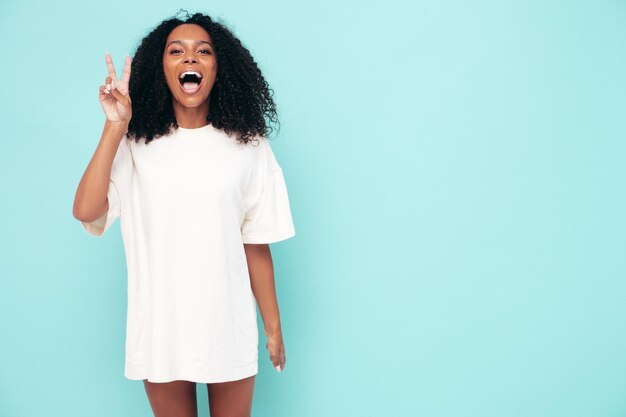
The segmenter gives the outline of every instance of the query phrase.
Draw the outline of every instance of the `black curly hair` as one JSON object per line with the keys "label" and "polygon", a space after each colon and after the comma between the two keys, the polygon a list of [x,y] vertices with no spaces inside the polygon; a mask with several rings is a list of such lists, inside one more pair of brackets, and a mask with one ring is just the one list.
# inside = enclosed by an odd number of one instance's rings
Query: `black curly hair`
{"label": "black curly hair", "polygon": [[[179,127],[174,113],[171,93],[165,79],[162,60],[167,38],[172,30],[182,24],[197,24],[207,31],[213,43],[218,62],[216,79],[209,96],[209,113],[207,119],[215,128],[221,129],[229,135],[235,134],[238,141],[246,144],[260,136],[267,137],[273,130],[266,121],[265,116],[271,121],[279,124],[275,104],[272,98],[273,92],[264,78],[261,71],[249,51],[233,33],[221,22],[214,21],[211,17],[201,13],[190,15],[182,8],[176,15],[163,21],[141,40],[134,54],[129,83],[129,93],[132,100],[132,117],[129,123],[127,138],[137,140],[143,136],[146,144],[155,138],[168,134]],[[177,17],[182,11],[187,15],[182,19]]]}

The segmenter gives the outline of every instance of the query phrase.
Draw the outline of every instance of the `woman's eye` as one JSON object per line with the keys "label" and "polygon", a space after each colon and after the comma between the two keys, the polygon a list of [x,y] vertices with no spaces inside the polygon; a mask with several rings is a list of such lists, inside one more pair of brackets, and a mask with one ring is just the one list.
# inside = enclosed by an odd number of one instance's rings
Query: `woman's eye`
{"label": "woman's eye", "polygon": [[[182,51],[178,49],[174,49],[170,51],[170,54],[173,54],[177,52],[182,52]],[[207,49],[204,49],[199,52],[205,52],[210,55],[211,53],[211,51]]]}

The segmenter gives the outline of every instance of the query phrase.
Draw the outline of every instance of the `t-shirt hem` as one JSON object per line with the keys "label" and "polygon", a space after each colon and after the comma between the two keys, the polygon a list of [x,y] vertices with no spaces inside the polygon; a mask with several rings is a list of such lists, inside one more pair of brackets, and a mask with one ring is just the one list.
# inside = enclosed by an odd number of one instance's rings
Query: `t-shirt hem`
{"label": "t-shirt hem", "polygon": [[274,243],[288,239],[295,236],[295,232],[293,229],[282,232],[271,234],[242,234],[242,242],[245,243],[255,244],[270,243]]}
{"label": "t-shirt hem", "polygon": [[128,380],[142,380],[146,379],[150,382],[169,382],[177,380],[183,380],[200,383],[212,383],[233,381],[249,377],[258,373],[258,360],[245,366],[229,368],[210,370],[211,371],[192,369],[179,369],[167,371],[152,371],[145,367],[126,365],[124,375]]}

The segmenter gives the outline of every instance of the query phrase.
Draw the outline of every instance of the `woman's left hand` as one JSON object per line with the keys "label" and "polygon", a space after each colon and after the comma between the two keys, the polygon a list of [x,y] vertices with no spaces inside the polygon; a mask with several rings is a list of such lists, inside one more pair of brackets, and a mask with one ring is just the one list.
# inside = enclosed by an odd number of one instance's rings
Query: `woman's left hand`
{"label": "woman's left hand", "polygon": [[280,329],[277,331],[268,333],[268,331],[264,328],[264,332],[268,340],[266,344],[266,348],[269,353],[270,359],[273,365],[278,372],[282,372],[284,369],[286,361],[285,350],[284,344],[282,336],[282,332]]}

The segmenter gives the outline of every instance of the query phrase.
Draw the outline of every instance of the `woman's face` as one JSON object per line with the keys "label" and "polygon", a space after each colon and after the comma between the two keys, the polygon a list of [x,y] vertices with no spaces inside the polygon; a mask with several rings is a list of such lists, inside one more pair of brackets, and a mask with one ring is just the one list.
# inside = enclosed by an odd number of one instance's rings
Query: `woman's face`
{"label": "woman's face", "polygon": [[[206,30],[197,24],[181,24],[171,31],[167,39],[163,57],[163,68],[167,84],[175,101],[185,107],[196,107],[206,104],[216,78],[217,70],[217,61],[213,44]],[[195,73],[199,78],[189,75],[183,75],[188,72]]]}

